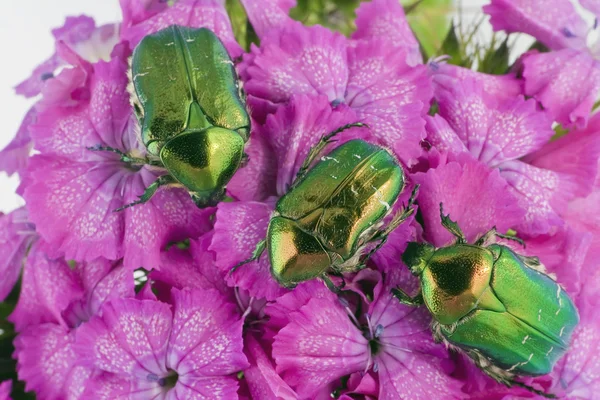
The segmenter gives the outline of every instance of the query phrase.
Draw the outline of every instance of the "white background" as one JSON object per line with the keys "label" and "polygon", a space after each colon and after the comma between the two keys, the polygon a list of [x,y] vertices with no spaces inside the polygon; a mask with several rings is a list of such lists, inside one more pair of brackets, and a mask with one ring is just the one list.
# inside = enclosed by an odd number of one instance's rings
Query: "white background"
{"label": "white background", "polygon": [[[118,0],[20,0],[18,1],[5,1],[0,16],[1,59],[0,88],[0,149],[4,148],[15,134],[23,117],[33,102],[15,94],[13,87],[30,76],[34,68],[54,52],[54,41],[50,32],[52,28],[63,26],[65,16],[75,16],[83,14],[93,17],[98,25],[119,21],[121,16]],[[14,193],[18,183],[16,176],[8,178],[4,173],[0,173],[0,211],[7,213],[22,204],[22,199]],[[463,0],[463,10],[467,17],[472,16],[481,9],[478,7],[490,0]]]}

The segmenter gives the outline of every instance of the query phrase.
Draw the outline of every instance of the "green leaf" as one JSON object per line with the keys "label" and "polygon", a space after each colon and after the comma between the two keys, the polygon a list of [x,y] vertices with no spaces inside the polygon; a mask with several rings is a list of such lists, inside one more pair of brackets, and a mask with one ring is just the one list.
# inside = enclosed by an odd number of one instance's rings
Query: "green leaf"
{"label": "green leaf", "polygon": [[502,75],[507,73],[509,69],[509,60],[510,50],[508,44],[508,36],[500,45],[498,48],[494,48],[493,40],[491,46],[480,61],[478,69],[481,72],[498,75]]}
{"label": "green leaf", "polygon": [[451,17],[453,9],[453,0],[401,0],[402,4],[405,5],[405,10],[407,13],[407,20],[421,46],[425,53],[425,57],[428,58],[445,53],[440,50],[451,26]]}

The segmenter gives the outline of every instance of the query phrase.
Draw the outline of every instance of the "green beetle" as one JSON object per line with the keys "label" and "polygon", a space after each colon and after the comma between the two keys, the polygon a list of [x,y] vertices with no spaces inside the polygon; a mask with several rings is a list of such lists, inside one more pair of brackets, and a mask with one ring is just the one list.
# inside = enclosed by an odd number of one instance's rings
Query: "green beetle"
{"label": "green beetle", "polygon": [[[250,134],[250,119],[245,106],[245,99],[239,84],[233,63],[221,41],[214,33],[205,28],[195,29],[173,25],[143,38],[134,51],[131,63],[132,102],[141,126],[141,139],[148,152],[147,160],[136,159],[122,153],[122,161],[146,163],[165,168],[168,172],[148,187],[138,201],[127,205],[123,208],[148,201],[161,186],[168,185],[183,186],[189,191],[195,203],[200,207],[214,205],[224,197],[225,187],[245,158],[244,148]],[[116,150],[105,148],[93,148],[92,150]]]}
{"label": "green beetle", "polygon": [[537,376],[549,373],[556,362],[568,349],[572,333],[579,320],[577,309],[567,294],[560,285],[544,272],[544,268],[536,257],[527,257],[516,253],[507,246],[494,243],[496,237],[521,241],[515,238],[498,234],[494,227],[473,244],[468,244],[459,226],[444,213],[440,204],[442,225],[457,238],[455,244],[437,249],[426,243],[409,243],[402,259],[414,275],[420,277],[421,291],[416,297],[410,297],[399,288],[392,291],[402,303],[413,305],[425,304],[433,317],[432,329],[435,339],[469,356],[477,366],[497,381],[509,386],[515,384],[546,396],[551,396],[514,380],[517,375]]}
{"label": "green beetle", "polygon": [[404,172],[395,157],[385,148],[358,139],[349,141],[339,146],[325,156],[309,170],[311,166],[334,135],[351,126],[362,126],[362,124],[352,124],[341,128],[323,138],[310,152],[287,193],[279,199],[269,222],[266,239],[259,243],[251,258],[235,266],[232,271],[241,265],[259,258],[264,250],[268,249],[272,275],[282,286],[293,287],[300,282],[321,277],[332,290],[336,290],[328,276],[328,271],[336,274],[361,269],[366,259],[384,243],[389,233],[413,213],[413,209],[409,206],[405,208],[384,225],[382,220],[392,209],[404,187]]}

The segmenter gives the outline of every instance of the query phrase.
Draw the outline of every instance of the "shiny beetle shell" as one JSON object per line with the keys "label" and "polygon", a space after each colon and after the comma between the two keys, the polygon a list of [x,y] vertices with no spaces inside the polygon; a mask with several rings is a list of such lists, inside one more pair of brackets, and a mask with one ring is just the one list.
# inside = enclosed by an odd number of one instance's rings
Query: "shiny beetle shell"
{"label": "shiny beetle shell", "polygon": [[395,158],[384,148],[359,140],[352,140],[341,145],[322,158],[308,173],[296,182],[288,192],[278,201],[274,215],[270,221],[266,239],[272,274],[281,285],[290,287],[300,282],[320,276],[331,267],[335,271],[342,272],[356,268],[362,247],[368,240],[368,236],[391,210],[404,186],[404,173]]}
{"label": "shiny beetle shell", "polygon": [[250,129],[250,121],[232,61],[218,37],[207,28],[195,29],[178,26],[171,26],[143,38],[133,52],[131,77],[135,92],[134,105],[141,121],[141,139],[151,155],[158,156],[169,173],[181,184],[187,188],[199,204],[213,202],[223,195],[224,187],[241,164]]}
{"label": "shiny beetle shell", "polygon": [[469,355],[482,369],[498,380],[508,384],[514,375],[540,375],[549,373],[557,361],[568,349],[571,336],[579,320],[576,307],[561,286],[545,273],[536,258],[521,256],[507,246],[496,244],[486,246],[459,243],[437,249],[427,244],[410,243],[402,259],[420,279],[422,299],[434,318],[433,328],[434,336]]}

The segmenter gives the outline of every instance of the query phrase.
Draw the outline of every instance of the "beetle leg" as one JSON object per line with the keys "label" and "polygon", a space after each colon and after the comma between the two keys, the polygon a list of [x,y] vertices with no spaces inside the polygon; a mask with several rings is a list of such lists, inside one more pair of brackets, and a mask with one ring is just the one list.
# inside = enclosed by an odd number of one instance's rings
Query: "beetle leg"
{"label": "beetle leg", "polygon": [[297,173],[292,186],[302,178],[305,174],[311,165],[328,144],[331,143],[331,139],[336,135],[340,133],[345,130],[355,127],[366,127],[367,125],[363,123],[357,122],[355,123],[347,124],[326,135],[322,136],[318,143],[316,145],[312,146],[307,157],[306,158]]}
{"label": "beetle leg", "polygon": [[135,201],[124,206],[116,209],[112,212],[117,212],[121,211],[125,209],[136,205],[145,203],[150,200],[160,187],[176,183],[178,182],[172,176],[168,175],[164,175],[159,177],[156,181],[146,188],[143,194],[139,196],[139,200]]}
{"label": "beetle leg", "polygon": [[238,268],[253,261],[257,261],[266,249],[266,240],[261,240],[256,246],[253,252],[251,257],[237,264],[230,269],[229,274],[230,275],[234,273]]}
{"label": "beetle leg", "polygon": [[361,262],[362,265],[365,265],[369,258],[386,243],[388,235],[411,216],[415,212],[413,207],[417,193],[420,185],[416,185],[412,192],[407,205],[393,217],[389,224],[382,229],[376,231],[370,238],[366,240],[366,243],[378,241],[380,242],[364,256]]}
{"label": "beetle leg", "polygon": [[416,296],[412,297],[405,292],[401,288],[396,288],[392,290],[392,294],[398,299],[400,303],[411,306],[419,306],[423,304],[424,300],[421,291]]}
{"label": "beetle leg", "polygon": [[456,222],[450,219],[449,214],[445,215],[443,208],[443,203],[440,203],[440,211],[441,223],[444,228],[457,238],[456,243],[466,243],[466,239],[462,231]]}
{"label": "beetle leg", "polygon": [[525,242],[521,239],[515,236],[501,234],[497,232],[495,225],[494,227],[487,232],[478,239],[475,243],[475,245],[481,246],[489,242],[496,237],[501,238],[506,240],[510,240],[518,242],[521,246],[526,247]]}
{"label": "beetle leg", "polygon": [[510,383],[516,386],[522,387],[523,388],[533,393],[544,397],[553,399],[557,398],[557,396],[553,394],[544,392],[545,391],[535,389],[531,386],[525,384],[521,382],[514,380],[513,379]]}
{"label": "beetle leg", "polygon": [[121,156],[121,161],[131,164],[141,164],[143,165],[149,163],[148,159],[132,157],[118,149],[106,146],[96,145],[98,146],[87,147],[88,150],[96,152],[101,151],[113,152]]}
{"label": "beetle leg", "polygon": [[321,279],[322,279],[329,290],[336,294],[339,294],[345,286],[346,284],[345,280],[342,279],[342,283],[340,286],[336,286],[333,282],[329,277],[327,273],[326,272],[321,275]]}

